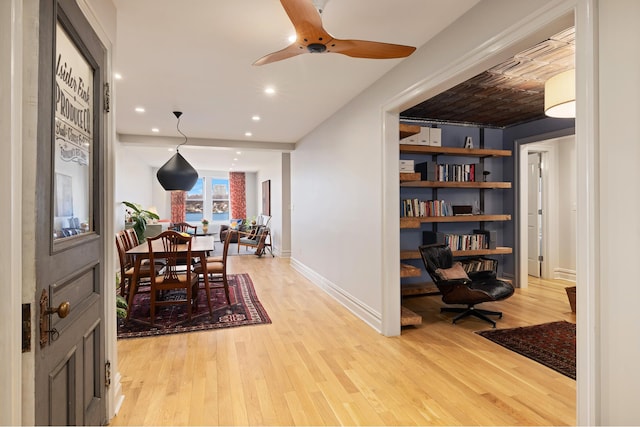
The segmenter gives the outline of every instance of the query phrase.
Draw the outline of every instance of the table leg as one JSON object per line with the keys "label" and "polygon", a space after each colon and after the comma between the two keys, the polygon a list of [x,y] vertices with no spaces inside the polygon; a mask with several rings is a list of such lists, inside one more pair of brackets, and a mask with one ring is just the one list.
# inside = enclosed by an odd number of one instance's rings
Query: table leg
{"label": "table leg", "polygon": [[[209,281],[209,276],[207,268],[206,252],[204,252],[199,254],[199,257],[203,273],[205,290],[207,301],[209,312],[211,317],[213,315]],[[197,300],[197,294],[196,296],[196,302]]]}

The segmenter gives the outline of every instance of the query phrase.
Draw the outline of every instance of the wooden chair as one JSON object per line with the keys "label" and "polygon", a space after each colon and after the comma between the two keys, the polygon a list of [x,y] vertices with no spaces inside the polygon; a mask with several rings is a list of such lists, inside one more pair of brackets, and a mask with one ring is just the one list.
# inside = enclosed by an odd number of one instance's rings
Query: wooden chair
{"label": "wooden chair", "polygon": [[194,235],[198,234],[197,233],[197,226],[195,226],[185,222],[181,222],[179,223],[174,223],[168,228],[171,230],[187,233]]}
{"label": "wooden chair", "polygon": [[[131,287],[131,282],[133,278],[134,268],[132,258],[126,255],[126,251],[131,248],[129,240],[126,236],[125,231],[119,231],[115,237],[116,245],[118,252],[120,267],[120,282],[119,287],[121,296],[127,296]],[[148,263],[140,265],[140,270],[138,274],[138,282],[143,281],[140,279],[149,279],[151,270]],[[156,265],[155,270],[161,269],[163,265]]]}
{"label": "wooden chair", "polygon": [[[155,237],[147,238],[150,264],[153,265],[156,258],[160,257],[165,260],[166,264],[161,274],[151,269],[150,282],[150,322],[154,325],[156,309],[159,306],[182,304],[187,306],[187,318],[191,321],[193,305],[197,298],[198,286],[198,275],[193,273],[191,268],[182,268],[176,263],[179,258],[187,259],[187,265],[191,265],[191,236],[185,236],[174,230],[168,230]],[[185,299],[170,299],[164,300],[159,298],[160,294],[172,290],[185,290]],[[162,246],[161,255],[154,251],[153,243],[160,240]],[[186,250],[180,250],[180,245],[186,245]]]}
{"label": "wooden chair", "polygon": [[237,250],[239,254],[240,246],[255,248],[256,250],[255,254],[260,257],[268,250],[274,258],[271,246],[270,228],[260,225],[248,232],[238,231],[239,235],[237,246]]}
{"label": "wooden chair", "polygon": [[[222,285],[211,286],[215,288],[224,288],[226,299],[228,304],[231,305],[227,273],[227,260],[229,245],[232,239],[231,233],[228,233],[224,243],[222,259],[218,257],[206,257],[204,269],[202,262],[195,264],[194,270],[199,276],[206,274],[210,276],[216,282]],[[219,280],[216,280],[215,276],[219,277]],[[208,282],[211,285],[211,281]]]}

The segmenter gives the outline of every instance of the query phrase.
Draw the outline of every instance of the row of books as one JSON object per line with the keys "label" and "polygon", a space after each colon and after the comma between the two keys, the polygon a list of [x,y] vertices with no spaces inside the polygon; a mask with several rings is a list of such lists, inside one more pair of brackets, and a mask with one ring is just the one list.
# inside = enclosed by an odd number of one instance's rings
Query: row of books
{"label": "row of books", "polygon": [[420,217],[443,216],[452,216],[453,212],[451,204],[443,200],[420,200],[416,198],[412,199],[406,199],[402,200],[401,213],[401,217]]}
{"label": "row of books", "polygon": [[462,251],[471,250],[490,249],[492,245],[490,245],[490,232],[485,232],[481,230],[474,230],[473,234],[456,234],[428,231],[423,231],[423,244],[430,244],[443,243],[449,246],[452,251]]}
{"label": "row of books", "polygon": [[443,182],[472,182],[481,181],[482,172],[479,171],[480,168],[479,164],[472,163],[474,164],[438,164],[435,173],[435,180]]}
{"label": "row of books", "polygon": [[438,164],[432,161],[411,165],[415,170],[421,174],[421,180],[426,181],[455,182],[477,182],[482,180],[482,165],[478,163],[464,164]]}
{"label": "row of books", "polygon": [[485,258],[473,258],[469,259],[462,260],[462,266],[466,273],[470,273],[482,271],[497,271],[497,267],[498,261],[493,259]]}

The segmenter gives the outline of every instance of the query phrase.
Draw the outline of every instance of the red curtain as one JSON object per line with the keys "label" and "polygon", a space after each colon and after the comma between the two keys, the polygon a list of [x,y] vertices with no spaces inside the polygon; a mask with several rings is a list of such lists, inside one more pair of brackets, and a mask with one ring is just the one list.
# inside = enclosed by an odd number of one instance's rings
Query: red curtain
{"label": "red curtain", "polygon": [[245,176],[245,172],[230,172],[229,175],[230,199],[230,219],[246,218],[246,197]]}
{"label": "red curtain", "polygon": [[186,218],[186,191],[171,191],[171,222],[176,223],[185,222]]}

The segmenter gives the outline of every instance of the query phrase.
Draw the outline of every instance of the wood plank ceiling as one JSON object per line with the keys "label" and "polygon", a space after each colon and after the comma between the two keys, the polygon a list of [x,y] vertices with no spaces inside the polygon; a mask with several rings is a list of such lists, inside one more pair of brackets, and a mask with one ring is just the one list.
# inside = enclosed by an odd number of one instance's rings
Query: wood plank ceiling
{"label": "wood plank ceiling", "polygon": [[448,122],[498,128],[503,128],[544,118],[544,84],[547,79],[563,71],[574,68],[575,48],[575,28],[571,27],[516,55],[512,58],[426,101],[404,111],[399,115],[402,121]]}

